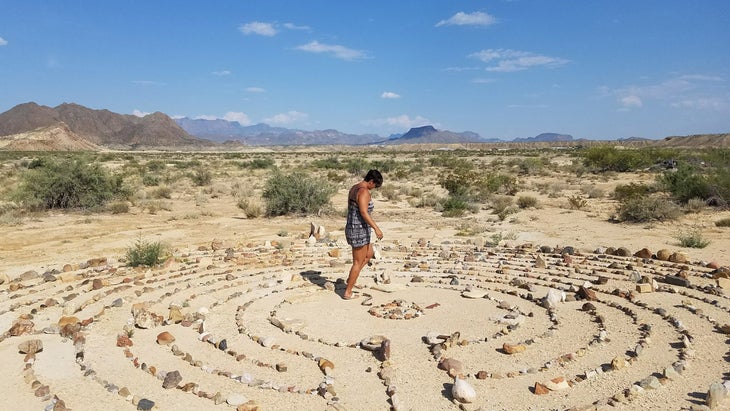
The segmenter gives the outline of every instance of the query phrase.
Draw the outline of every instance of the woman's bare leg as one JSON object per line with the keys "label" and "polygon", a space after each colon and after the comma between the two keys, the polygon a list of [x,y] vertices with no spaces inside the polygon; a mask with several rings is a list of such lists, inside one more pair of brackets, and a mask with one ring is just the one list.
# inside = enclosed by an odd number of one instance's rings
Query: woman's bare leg
{"label": "woman's bare leg", "polygon": [[352,264],[347,281],[347,285],[342,297],[346,298],[346,299],[351,297],[353,288],[359,276],[362,269],[373,256],[373,249],[371,243],[366,245],[352,249]]}

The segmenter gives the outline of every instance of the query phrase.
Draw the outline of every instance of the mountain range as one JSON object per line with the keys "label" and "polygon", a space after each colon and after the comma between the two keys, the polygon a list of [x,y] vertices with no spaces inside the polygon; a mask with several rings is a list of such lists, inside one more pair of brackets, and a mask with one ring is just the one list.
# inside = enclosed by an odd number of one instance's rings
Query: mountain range
{"label": "mountain range", "polygon": [[[430,125],[412,128],[408,132],[384,137],[374,134],[350,134],[331,129],[309,131],[271,126],[263,123],[245,126],[235,121],[180,118],[174,119],[163,113],[157,112],[141,117],[88,108],[74,103],[65,103],[51,108],[28,101],[0,114],[0,149],[13,150],[69,150],[182,148],[191,149],[214,148],[222,145],[228,148],[239,146],[336,145],[452,144],[477,143],[531,143],[582,142],[587,140],[574,140],[570,134],[544,133],[534,137],[518,138],[508,141],[496,139],[485,139],[473,132],[455,132],[437,129]],[[685,144],[684,140],[673,137],[670,144]]]}

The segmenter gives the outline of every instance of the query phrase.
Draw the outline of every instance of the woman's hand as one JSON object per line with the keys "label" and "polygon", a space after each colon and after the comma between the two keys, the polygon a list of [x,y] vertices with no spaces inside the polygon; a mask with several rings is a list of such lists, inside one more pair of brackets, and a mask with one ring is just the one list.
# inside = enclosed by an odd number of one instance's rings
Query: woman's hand
{"label": "woman's hand", "polygon": [[382,240],[383,236],[383,233],[379,228],[375,228],[375,233],[378,240]]}

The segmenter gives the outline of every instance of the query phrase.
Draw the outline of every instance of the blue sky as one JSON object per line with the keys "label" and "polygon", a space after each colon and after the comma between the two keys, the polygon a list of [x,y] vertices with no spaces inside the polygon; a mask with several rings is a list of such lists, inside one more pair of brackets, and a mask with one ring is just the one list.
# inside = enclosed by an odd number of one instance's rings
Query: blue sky
{"label": "blue sky", "polygon": [[306,0],[172,1],[0,0],[0,113],[28,100],[52,107],[67,101],[93,108],[138,115],[160,111],[172,116],[233,119],[245,125],[260,123],[307,130],[334,129],[347,133],[388,135],[429,124],[443,130],[476,132],[486,138],[510,139],[552,132],[571,134],[576,138],[608,139],[730,132],[730,0],[491,0],[471,1],[401,0],[345,1]]}

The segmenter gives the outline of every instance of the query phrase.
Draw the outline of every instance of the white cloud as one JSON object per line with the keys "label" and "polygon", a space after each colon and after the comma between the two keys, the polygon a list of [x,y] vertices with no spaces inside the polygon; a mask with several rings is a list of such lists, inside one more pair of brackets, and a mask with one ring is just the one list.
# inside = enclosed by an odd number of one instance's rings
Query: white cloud
{"label": "white cloud", "polygon": [[381,94],[381,98],[386,99],[398,99],[402,97],[398,94],[393,92],[386,91]]}
{"label": "white cloud", "polygon": [[721,77],[695,74],[676,76],[654,84],[632,85],[612,89],[604,86],[599,88],[599,93],[603,96],[615,97],[623,109],[642,107],[650,101],[659,102],[677,108],[704,110],[722,110],[728,108],[727,97],[727,88],[722,84],[725,80]]}
{"label": "white cloud", "polygon": [[484,62],[494,64],[486,68],[487,71],[498,72],[511,72],[525,70],[534,67],[547,67],[551,68],[561,66],[567,64],[569,60],[557,57],[553,57],[536,54],[531,52],[507,49],[486,49],[470,54],[469,56],[480,60]]}
{"label": "white cloud", "polygon": [[5,38],[0,37],[0,46],[4,46],[8,44],[7,40],[3,39]]}
{"label": "white cloud", "polygon": [[249,118],[248,115],[242,112],[228,112],[224,115],[223,119],[229,121],[235,121],[239,123],[244,126],[252,124],[252,122]]}
{"label": "white cloud", "polygon": [[471,80],[472,83],[479,84],[486,84],[495,82],[497,80],[490,78],[475,78]]}
{"label": "white cloud", "polygon": [[283,27],[290,30],[303,30],[308,31],[312,29],[308,26],[299,26],[292,23],[285,23],[284,22]]}
{"label": "white cloud", "polygon": [[201,116],[194,117],[194,119],[207,120],[216,120],[220,118],[218,116],[210,115],[199,115]]}
{"label": "white cloud", "polygon": [[254,34],[271,37],[277,34],[278,32],[272,23],[268,23],[255,21],[249,23],[243,24],[239,26],[239,30],[245,35]]}
{"label": "white cloud", "polygon": [[431,124],[433,123],[424,117],[418,116],[413,118],[403,113],[402,115],[380,119],[363,121],[364,124],[374,126],[385,126],[396,127],[400,129],[408,129]]}
{"label": "white cloud", "polygon": [[144,112],[137,109],[134,109],[131,114],[137,117],[144,117],[152,113],[148,112]]}
{"label": "white cloud", "polygon": [[308,114],[292,110],[285,113],[280,113],[268,118],[264,119],[264,122],[270,124],[290,124],[292,123],[306,120],[308,118]]}
{"label": "white cloud", "polygon": [[640,97],[635,95],[630,95],[624,97],[620,99],[621,105],[626,108],[637,107],[642,107],[643,103]]}
{"label": "white cloud", "polygon": [[352,49],[339,45],[331,45],[320,43],[317,41],[313,41],[295,48],[298,50],[315,53],[323,53],[330,54],[337,58],[345,60],[352,60],[361,59],[366,57],[365,53],[361,51]]}
{"label": "white cloud", "polygon": [[443,20],[437,23],[436,27],[448,25],[472,25],[487,26],[496,23],[496,18],[486,13],[480,12],[466,13],[462,12],[458,12],[447,20]]}
{"label": "white cloud", "polygon": [[245,90],[250,93],[263,93],[267,91],[263,88],[259,87],[247,87]]}
{"label": "white cloud", "polygon": [[214,71],[211,73],[215,76],[227,76],[231,74],[231,71],[227,70],[223,70],[219,71]]}

